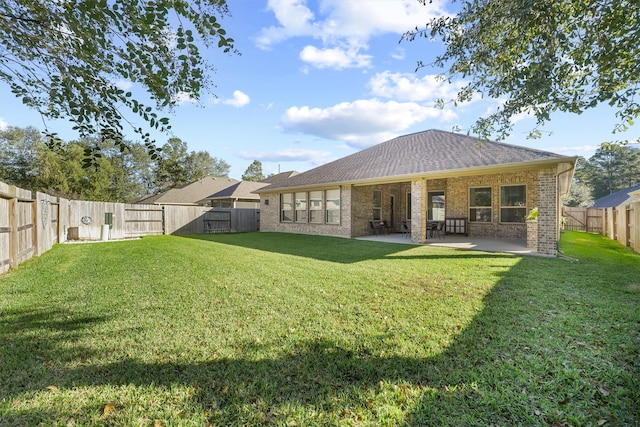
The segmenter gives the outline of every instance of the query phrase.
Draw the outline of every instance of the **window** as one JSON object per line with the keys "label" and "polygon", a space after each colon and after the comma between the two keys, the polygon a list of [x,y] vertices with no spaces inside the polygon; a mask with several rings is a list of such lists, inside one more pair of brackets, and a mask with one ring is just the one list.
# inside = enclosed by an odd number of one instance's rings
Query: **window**
{"label": "window", "polygon": [[326,200],[326,223],[331,224],[340,224],[340,192],[339,188],[334,190],[328,190],[325,192]]}
{"label": "window", "polygon": [[373,193],[373,220],[381,220],[382,218],[382,192],[379,190],[374,190]]}
{"label": "window", "polygon": [[301,192],[299,193],[295,193],[295,222],[307,222],[307,192]]}
{"label": "window", "polygon": [[280,195],[281,218],[281,222],[291,222],[293,217],[293,193],[284,193]]}
{"label": "window", "polygon": [[428,218],[426,218],[430,221],[445,221],[445,195],[444,191],[436,191],[434,192],[428,192]]}
{"label": "window", "polygon": [[411,220],[411,192],[407,193],[406,215],[406,219],[409,220]]}
{"label": "window", "polygon": [[509,223],[524,223],[526,216],[526,185],[515,185],[513,186],[502,186],[500,189],[500,222]]}
{"label": "window", "polygon": [[323,206],[322,191],[309,191],[309,223],[322,223],[323,219],[322,215],[323,213]]}
{"label": "window", "polygon": [[469,222],[492,222],[492,212],[491,205],[492,207],[491,187],[484,187],[480,188],[469,188]]}

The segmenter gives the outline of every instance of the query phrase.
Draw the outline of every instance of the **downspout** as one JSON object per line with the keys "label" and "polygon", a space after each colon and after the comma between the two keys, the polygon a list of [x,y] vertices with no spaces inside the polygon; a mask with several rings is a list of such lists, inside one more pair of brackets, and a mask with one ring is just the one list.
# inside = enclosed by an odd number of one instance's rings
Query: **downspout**
{"label": "downspout", "polygon": [[[558,246],[560,238],[561,228],[562,223],[561,222],[562,205],[561,203],[563,194],[562,196],[558,190],[557,195],[557,220],[556,243],[556,249],[558,252],[559,248]],[[568,188],[570,188],[573,177],[575,170],[576,161],[574,161],[571,168],[557,174],[556,179],[556,184],[559,188],[560,176],[567,173],[571,173],[571,177],[569,179],[569,183]],[[568,190],[566,194],[570,193]]]}

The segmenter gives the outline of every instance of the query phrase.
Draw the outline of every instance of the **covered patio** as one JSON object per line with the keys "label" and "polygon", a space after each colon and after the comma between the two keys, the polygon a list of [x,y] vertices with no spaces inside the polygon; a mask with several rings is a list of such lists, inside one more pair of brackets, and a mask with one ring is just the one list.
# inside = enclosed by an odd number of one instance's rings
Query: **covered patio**
{"label": "covered patio", "polygon": [[[473,237],[461,235],[447,235],[443,238],[437,238],[429,239],[422,245],[453,248],[463,250],[472,250],[479,251],[509,253],[519,255],[531,255],[544,256],[536,252],[535,248],[527,248],[526,240],[514,239],[504,239],[484,237]],[[398,233],[391,233],[384,235],[372,235],[357,237],[354,239],[391,243],[420,245],[411,241],[406,234]]]}

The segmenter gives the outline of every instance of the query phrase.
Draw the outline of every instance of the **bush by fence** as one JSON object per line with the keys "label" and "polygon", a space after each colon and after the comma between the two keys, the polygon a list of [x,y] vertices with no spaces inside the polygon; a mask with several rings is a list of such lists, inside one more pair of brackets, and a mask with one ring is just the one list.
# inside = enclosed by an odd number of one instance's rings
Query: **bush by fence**
{"label": "bush by fence", "polygon": [[[197,206],[154,205],[99,202],[70,200],[54,197],[40,192],[36,193],[0,182],[0,274],[35,255],[40,255],[50,249],[55,243],[62,243],[68,240],[83,240],[126,239],[161,234],[198,234],[208,232],[234,232],[257,231],[259,227],[259,211],[255,209],[228,209]],[[216,219],[212,229],[212,219]],[[226,214],[220,216],[220,211]]]}

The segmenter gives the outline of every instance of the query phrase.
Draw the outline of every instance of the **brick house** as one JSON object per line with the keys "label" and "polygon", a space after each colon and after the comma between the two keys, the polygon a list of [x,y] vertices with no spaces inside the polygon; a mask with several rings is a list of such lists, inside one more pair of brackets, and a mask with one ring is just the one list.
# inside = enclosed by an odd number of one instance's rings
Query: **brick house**
{"label": "brick house", "polygon": [[561,200],[568,194],[577,157],[567,157],[540,150],[488,141],[444,131],[429,130],[395,138],[340,159],[257,190],[261,200],[261,231],[301,233],[348,237],[357,237],[377,232],[376,227],[384,221],[387,231],[399,232],[407,223],[413,243],[424,243],[430,238],[429,227],[436,222],[445,222],[447,233],[463,233],[469,236],[527,240],[526,216],[531,209],[538,207],[537,236],[537,253],[556,256],[560,229]]}

